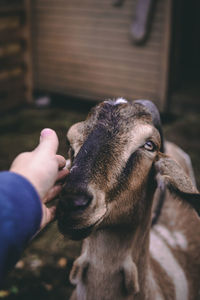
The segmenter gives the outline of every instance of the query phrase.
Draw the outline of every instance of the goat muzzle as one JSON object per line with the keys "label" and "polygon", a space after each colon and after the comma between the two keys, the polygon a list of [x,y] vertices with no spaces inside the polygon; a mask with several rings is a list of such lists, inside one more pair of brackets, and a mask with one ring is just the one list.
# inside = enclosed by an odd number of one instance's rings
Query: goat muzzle
{"label": "goat muzzle", "polygon": [[61,196],[58,206],[58,210],[63,212],[64,215],[68,215],[74,213],[78,213],[83,211],[88,207],[91,202],[93,197],[89,194],[86,192],[71,192],[71,194],[70,191],[67,193],[62,193]]}
{"label": "goat muzzle", "polygon": [[74,233],[81,231],[78,229],[80,229],[82,222],[82,217],[84,217],[84,213],[90,204],[93,198],[90,194],[84,191],[78,192],[71,191],[67,191],[67,193],[63,191],[60,198],[57,208],[56,215],[58,221],[58,225],[60,232],[73,238],[74,239],[79,239],[79,235],[81,239],[82,237],[82,233],[77,235],[77,237],[73,237]]}

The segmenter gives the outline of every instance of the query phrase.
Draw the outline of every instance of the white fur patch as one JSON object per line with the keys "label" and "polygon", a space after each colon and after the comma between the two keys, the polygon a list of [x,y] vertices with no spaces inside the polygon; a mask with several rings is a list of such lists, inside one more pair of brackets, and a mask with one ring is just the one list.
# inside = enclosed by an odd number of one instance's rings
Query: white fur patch
{"label": "white fur patch", "polygon": [[156,232],[160,234],[171,247],[175,249],[176,248],[181,248],[182,250],[186,250],[188,245],[187,241],[185,237],[181,232],[177,231],[172,232],[168,230],[165,226],[157,224],[154,228]]}
{"label": "white fur patch", "polygon": [[184,272],[178,262],[173,255],[171,251],[163,239],[156,234],[156,232],[152,231],[150,237],[150,252],[152,256],[162,267],[166,272],[171,279],[174,285],[176,300],[187,300],[188,298],[188,283]]}
{"label": "white fur patch", "polygon": [[163,296],[162,298],[159,287],[157,284],[157,282],[156,282],[153,274],[151,270],[148,270],[148,280],[149,286],[150,286],[152,291],[152,295],[150,296],[153,296],[155,300],[163,300]]}
{"label": "white fur patch", "polygon": [[126,102],[128,101],[123,98],[118,98],[114,103],[114,105],[122,104],[123,103],[128,103]]}
{"label": "white fur patch", "polygon": [[70,169],[70,173],[75,169],[79,167],[75,165]]}
{"label": "white fur patch", "polygon": [[185,250],[187,250],[188,246],[188,243],[185,237],[181,232],[177,231],[176,230],[173,234],[176,240],[177,245],[182,249]]}
{"label": "white fur patch", "polygon": [[107,103],[114,106],[117,105],[127,103],[129,102],[123,98],[119,98],[115,100],[107,100],[103,102],[106,103]]}
{"label": "white fur patch", "polygon": [[70,169],[71,165],[71,163],[70,159],[68,159],[66,160],[66,164],[64,168],[65,169]]}

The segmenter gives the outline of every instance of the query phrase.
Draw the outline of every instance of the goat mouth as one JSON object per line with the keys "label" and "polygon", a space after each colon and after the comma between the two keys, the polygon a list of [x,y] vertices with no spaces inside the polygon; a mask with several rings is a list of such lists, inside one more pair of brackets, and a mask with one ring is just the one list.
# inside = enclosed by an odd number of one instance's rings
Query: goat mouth
{"label": "goat mouth", "polygon": [[77,228],[71,224],[71,226],[68,222],[68,224],[64,224],[63,222],[58,221],[58,228],[59,230],[63,235],[68,237],[73,240],[81,240],[89,236],[91,233],[94,226],[93,225],[86,227],[81,228]]}
{"label": "goat mouth", "polygon": [[56,212],[56,217],[59,231],[65,236],[66,236],[73,240],[80,240],[85,238],[89,236],[92,232],[94,228],[98,227],[107,214],[107,210],[106,208],[103,214],[99,214],[97,218],[95,218],[92,220],[89,218],[91,214],[91,212],[89,208],[91,201],[84,206],[78,207],[75,209],[65,209],[69,207],[63,206],[64,203],[62,201],[58,203],[58,204]]}
{"label": "goat mouth", "polygon": [[93,224],[86,226],[81,227],[80,224],[80,220],[78,219],[70,218],[69,215],[61,218],[57,218],[57,220],[58,228],[61,233],[62,234],[73,240],[81,240],[89,236],[97,225],[98,227],[104,218],[106,214],[104,214],[97,220]]}

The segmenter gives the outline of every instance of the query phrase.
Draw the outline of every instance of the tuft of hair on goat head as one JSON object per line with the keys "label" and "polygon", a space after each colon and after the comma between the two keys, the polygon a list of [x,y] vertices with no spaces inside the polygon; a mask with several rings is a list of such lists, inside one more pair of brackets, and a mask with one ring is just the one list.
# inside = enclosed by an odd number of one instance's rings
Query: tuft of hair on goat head
{"label": "tuft of hair on goat head", "polygon": [[187,155],[179,147],[164,140],[162,130],[159,113],[156,107],[150,100],[138,100],[133,103],[121,98],[116,100],[108,100],[101,103],[92,109],[85,121],[75,124],[69,129],[67,137],[70,144],[69,155],[70,173],[67,178],[57,208],[58,229],[65,235],[75,240],[84,239],[81,254],[74,263],[70,276],[70,280],[76,287],[71,299],[86,300],[119,300],[123,299],[152,300],[196,300],[199,291],[200,263],[200,196],[195,186],[191,164]]}

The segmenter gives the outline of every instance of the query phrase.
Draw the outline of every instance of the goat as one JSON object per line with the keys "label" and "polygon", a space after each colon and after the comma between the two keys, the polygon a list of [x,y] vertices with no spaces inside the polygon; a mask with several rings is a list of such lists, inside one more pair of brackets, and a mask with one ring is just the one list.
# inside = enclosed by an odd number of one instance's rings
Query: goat
{"label": "goat", "polygon": [[[74,263],[70,276],[70,281],[77,286],[70,299],[77,300],[115,300],[127,299],[142,300],[191,300],[197,299],[199,286],[200,264],[200,220],[198,215],[200,211],[200,196],[192,181],[176,161],[160,151],[163,145],[162,134],[158,120],[158,113],[156,107],[149,101],[141,101],[129,102],[123,99],[105,101],[94,108],[85,121],[73,125],[69,130],[67,135],[71,146],[69,153],[72,166],[61,195],[57,209],[58,226],[61,233],[75,240],[84,239],[81,254]],[[152,213],[156,190],[160,186],[166,186],[166,192],[164,204],[156,224],[152,227]]]}

